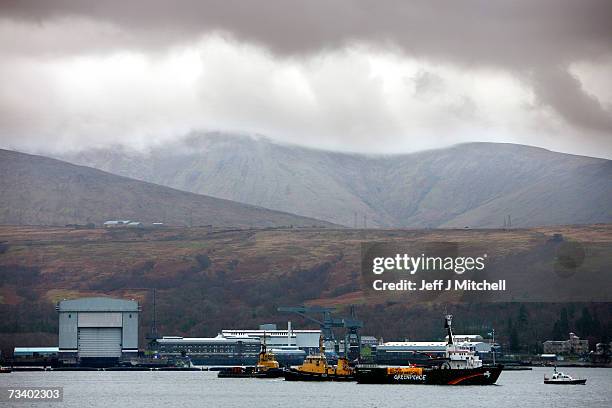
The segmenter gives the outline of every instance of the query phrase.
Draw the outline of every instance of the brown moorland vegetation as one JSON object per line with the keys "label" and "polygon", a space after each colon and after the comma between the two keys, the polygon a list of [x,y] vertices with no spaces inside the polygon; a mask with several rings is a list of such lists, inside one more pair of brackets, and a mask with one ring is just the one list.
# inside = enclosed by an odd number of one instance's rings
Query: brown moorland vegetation
{"label": "brown moorland vegetation", "polygon": [[365,321],[364,333],[388,339],[431,339],[443,336],[440,326],[440,316],[446,306],[456,315],[457,330],[484,334],[494,326],[502,343],[508,343],[512,332],[518,333],[521,349],[535,351],[543,340],[556,336],[566,336],[565,329],[572,330],[594,343],[610,337],[612,318],[612,303],[535,303],[499,302],[488,303],[460,302],[438,298],[428,302],[416,303],[369,296],[364,289],[360,268],[360,243],[378,241],[481,241],[501,252],[506,248],[529,247],[548,240],[555,234],[562,234],[563,238],[591,242],[612,243],[612,225],[593,225],[504,230],[398,230],[288,229],[271,228],[234,230],[217,230],[209,228],[119,229],[77,229],[58,227],[0,226],[0,345],[6,353],[15,345],[43,346],[56,344],[57,318],[54,305],[58,300],[86,296],[110,296],[136,299],[142,304],[141,333],[143,340],[151,321],[151,290],[157,289],[158,328],[163,335],[213,336],[223,328],[250,328],[262,323],[284,324],[289,318],[297,327],[313,327],[298,317],[278,314],[277,306],[305,304],[335,306],[339,315],[346,315],[349,305],[355,305],[359,318]]}

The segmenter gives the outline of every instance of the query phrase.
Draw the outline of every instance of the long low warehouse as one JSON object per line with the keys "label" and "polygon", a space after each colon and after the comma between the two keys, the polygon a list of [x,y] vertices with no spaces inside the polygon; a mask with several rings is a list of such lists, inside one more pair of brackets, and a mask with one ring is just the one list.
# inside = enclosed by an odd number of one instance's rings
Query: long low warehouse
{"label": "long low warehouse", "polygon": [[[376,362],[380,364],[404,364],[408,362],[419,362],[430,357],[442,357],[445,353],[447,344],[444,340],[440,342],[389,342],[378,345],[376,352]],[[480,341],[462,341],[455,343],[460,346],[465,347],[481,355],[481,357],[487,357],[491,352],[492,344]]]}
{"label": "long low warehouse", "polygon": [[59,347],[15,347],[13,353],[13,357],[19,358],[32,357],[57,357],[59,351]]}
{"label": "long low warehouse", "polygon": [[320,330],[279,330],[275,328],[265,330],[261,329],[257,330],[223,330],[217,337],[203,338],[191,338],[176,336],[165,336],[156,340],[157,346],[157,351],[160,356],[188,356],[195,365],[228,365],[255,364],[265,336],[265,340],[269,350],[273,352],[281,365],[293,365],[302,363],[307,354],[317,352],[319,347]]}

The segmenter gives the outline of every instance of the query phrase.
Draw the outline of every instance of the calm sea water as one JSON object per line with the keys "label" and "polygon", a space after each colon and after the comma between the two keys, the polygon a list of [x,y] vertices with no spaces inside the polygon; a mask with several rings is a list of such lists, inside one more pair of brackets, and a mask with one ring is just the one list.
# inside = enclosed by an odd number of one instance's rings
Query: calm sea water
{"label": "calm sea water", "polygon": [[503,372],[496,386],[363,385],[352,383],[318,383],[286,382],[281,379],[218,379],[215,372],[28,372],[0,375],[0,387],[64,387],[64,401],[51,403],[37,402],[0,403],[4,406],[27,407],[127,407],[131,408],[144,407],[274,407],[290,408],[297,407],[319,408],[324,407],[494,407],[612,407],[612,369],[569,368],[564,371],[575,377],[584,377],[588,379],[586,386],[559,386],[543,384],[543,375],[552,371],[541,367],[530,371]]}

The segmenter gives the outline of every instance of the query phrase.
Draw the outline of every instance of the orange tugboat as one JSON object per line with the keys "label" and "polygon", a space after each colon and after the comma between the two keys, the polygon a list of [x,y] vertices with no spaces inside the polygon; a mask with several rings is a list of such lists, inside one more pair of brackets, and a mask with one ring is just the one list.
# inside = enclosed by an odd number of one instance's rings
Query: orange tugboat
{"label": "orange tugboat", "polygon": [[348,360],[344,357],[339,357],[337,365],[329,365],[324,352],[323,339],[320,337],[319,346],[319,353],[307,356],[302,365],[284,371],[285,380],[290,381],[355,381],[353,368],[349,364]]}
{"label": "orange tugboat", "polygon": [[279,367],[279,363],[275,358],[275,356],[272,352],[267,350],[266,339],[265,332],[264,337],[262,345],[257,364],[254,371],[253,376],[260,378],[278,378],[283,376],[284,371]]}

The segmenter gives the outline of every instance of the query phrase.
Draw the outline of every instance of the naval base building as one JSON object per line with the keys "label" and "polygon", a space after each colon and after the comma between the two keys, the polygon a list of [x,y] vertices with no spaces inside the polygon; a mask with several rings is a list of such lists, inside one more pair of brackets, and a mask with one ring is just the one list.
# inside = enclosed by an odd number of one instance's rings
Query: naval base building
{"label": "naval base building", "polygon": [[318,352],[321,330],[292,330],[290,326],[286,329],[277,329],[275,325],[262,325],[259,330],[223,330],[218,336],[210,338],[188,338],[177,336],[165,336],[156,340],[157,353],[162,357],[174,357],[185,356],[190,358],[194,365],[255,365],[265,337],[268,350],[274,353],[276,359],[282,366],[301,364],[308,353]]}
{"label": "naval base building", "polygon": [[92,297],[73,300],[64,300],[58,303],[56,309],[59,314],[59,342],[58,361],[64,365],[99,366],[111,366],[116,364],[123,358],[127,358],[138,355],[138,321],[140,309],[137,301],[100,297]]}

